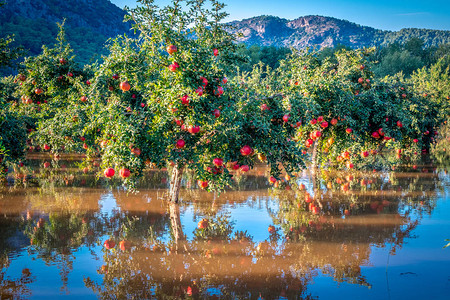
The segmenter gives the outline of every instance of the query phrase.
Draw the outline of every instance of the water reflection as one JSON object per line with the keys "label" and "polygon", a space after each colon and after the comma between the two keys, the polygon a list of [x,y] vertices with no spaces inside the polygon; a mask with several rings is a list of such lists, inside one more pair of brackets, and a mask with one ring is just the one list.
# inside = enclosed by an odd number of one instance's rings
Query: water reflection
{"label": "water reflection", "polygon": [[[363,273],[364,268],[370,267],[374,247],[387,247],[391,256],[396,254],[414,234],[422,219],[431,214],[438,204],[436,198],[448,189],[448,179],[426,164],[417,170],[411,169],[386,173],[355,172],[351,174],[325,172],[313,182],[306,174],[298,178],[287,178],[274,189],[268,187],[264,169],[257,169],[248,176],[236,176],[239,189],[219,195],[189,188],[182,191],[180,205],[172,205],[164,201],[167,184],[167,172],[151,171],[142,184],[152,187],[134,195],[115,189],[106,191],[103,187],[107,184],[93,174],[71,168],[74,162],[59,162],[51,168],[21,170],[23,176],[14,174],[15,181],[1,193],[0,206],[1,296],[6,298],[33,295],[49,270],[36,268],[36,260],[57,268],[61,282],[53,288],[70,294],[72,287],[70,278],[75,276],[77,260],[88,262],[83,278],[84,288],[101,298],[164,298],[277,299],[309,299],[318,298],[310,290],[317,278],[328,277],[336,281],[371,288],[374,280]],[[33,258],[28,267],[20,267],[27,256]],[[257,218],[270,226],[258,226]],[[189,187],[191,180],[187,177],[184,185]]]}

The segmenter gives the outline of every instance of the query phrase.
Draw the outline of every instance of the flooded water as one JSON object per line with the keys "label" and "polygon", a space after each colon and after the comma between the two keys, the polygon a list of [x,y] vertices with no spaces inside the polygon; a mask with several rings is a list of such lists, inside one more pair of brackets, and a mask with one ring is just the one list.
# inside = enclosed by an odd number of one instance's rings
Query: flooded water
{"label": "flooded water", "polygon": [[57,161],[44,168],[42,161],[35,160],[33,168],[10,173],[7,186],[0,191],[0,293],[2,299],[76,298],[137,299],[450,299],[450,247],[444,248],[450,238],[450,176],[443,171],[427,165],[411,168],[405,167],[394,172],[322,174],[321,181],[313,183],[307,173],[300,175],[292,185],[281,184],[277,190],[267,184],[267,170],[260,167],[244,176],[235,176],[238,189],[218,195],[194,188],[187,175],[180,205],[171,205],[164,200],[168,182],[166,171],[149,171],[142,183],[138,194],[130,194],[89,173],[85,174],[74,168],[75,161]]}

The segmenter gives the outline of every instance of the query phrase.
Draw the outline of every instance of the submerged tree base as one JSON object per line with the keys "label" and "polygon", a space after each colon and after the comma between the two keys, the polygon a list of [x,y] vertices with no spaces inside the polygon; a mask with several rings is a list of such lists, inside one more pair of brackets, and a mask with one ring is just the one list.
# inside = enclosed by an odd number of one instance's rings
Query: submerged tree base
{"label": "submerged tree base", "polygon": [[179,191],[180,193],[181,186],[181,182],[184,169],[184,167],[183,166],[175,165],[172,171],[171,179],[170,184],[169,196],[168,198],[170,202],[174,203],[178,203]]}

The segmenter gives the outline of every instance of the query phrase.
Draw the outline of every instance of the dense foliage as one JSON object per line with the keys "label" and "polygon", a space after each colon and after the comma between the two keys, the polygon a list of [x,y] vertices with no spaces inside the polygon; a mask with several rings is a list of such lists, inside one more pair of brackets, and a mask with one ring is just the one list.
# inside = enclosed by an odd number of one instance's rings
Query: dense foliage
{"label": "dense foliage", "polygon": [[[435,48],[443,56],[433,64],[436,57],[418,40],[377,51],[373,49],[350,50],[343,47],[321,51],[293,51],[268,47],[243,47],[235,44],[235,37],[221,21],[227,15],[218,1],[175,1],[169,6],[160,9],[150,0],[141,0],[141,6],[129,11],[129,18],[134,21],[135,37],[121,36],[111,42],[101,64],[78,66],[62,26],[54,48],[43,46],[42,54],[24,59],[15,80],[4,78],[2,93],[2,157],[15,163],[24,156],[25,142],[29,151],[69,152],[86,154],[82,169],[98,171],[99,176],[120,177],[131,189],[146,167],[172,168],[171,201],[177,201],[183,173],[198,181],[198,186],[210,190],[221,190],[233,184],[237,175],[247,172],[259,161],[270,165],[270,182],[278,185],[284,172],[292,177],[310,161],[313,168],[379,169],[388,167],[395,161],[410,163],[420,158],[420,154],[427,151],[437,135],[437,127],[448,118],[449,79],[447,47]],[[404,52],[432,65],[415,71],[419,64],[407,71],[413,74],[406,78],[402,73],[381,79],[376,74],[388,56]],[[395,150],[396,158],[385,154],[387,149]],[[382,63],[376,65],[377,54]]]}

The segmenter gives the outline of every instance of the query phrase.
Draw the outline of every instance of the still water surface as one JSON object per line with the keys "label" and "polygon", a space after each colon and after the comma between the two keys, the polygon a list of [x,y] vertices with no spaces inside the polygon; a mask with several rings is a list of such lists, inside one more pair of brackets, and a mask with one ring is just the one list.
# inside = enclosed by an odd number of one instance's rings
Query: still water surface
{"label": "still water surface", "polygon": [[[51,299],[58,298],[155,299],[450,299],[450,248],[443,248],[450,237],[450,175],[428,166],[393,172],[334,174],[326,176],[314,189],[309,176],[305,173],[297,179],[297,185],[273,189],[268,186],[264,168],[258,168],[245,176],[237,176],[239,190],[216,195],[195,189],[183,189],[180,205],[169,205],[164,199],[168,180],[166,172],[149,172],[143,189],[137,194],[130,194],[99,181],[91,174],[78,174],[68,163],[64,167],[53,165],[53,171],[39,169],[24,186],[17,183],[21,176],[13,175],[17,186],[4,187],[0,193],[0,298]],[[316,212],[305,201],[305,190],[298,189],[301,182],[312,197]],[[188,177],[184,183],[190,186]]]}

